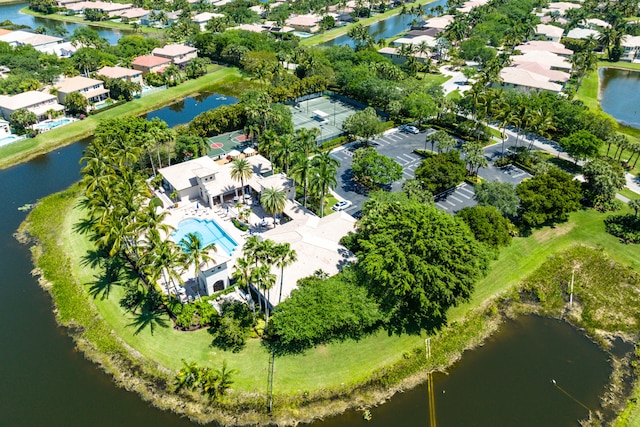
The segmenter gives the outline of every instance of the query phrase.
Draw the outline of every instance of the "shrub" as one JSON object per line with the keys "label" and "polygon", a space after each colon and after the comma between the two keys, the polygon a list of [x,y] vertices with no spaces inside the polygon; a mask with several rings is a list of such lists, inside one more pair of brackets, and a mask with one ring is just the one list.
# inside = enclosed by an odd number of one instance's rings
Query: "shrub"
{"label": "shrub", "polygon": [[632,214],[628,214],[624,215],[611,215],[604,220],[606,231],[611,234],[621,239],[625,243],[633,243],[637,244],[640,243],[640,216]]}
{"label": "shrub", "polygon": [[247,225],[241,222],[236,218],[232,218],[231,220],[232,222],[236,227],[242,231],[246,231],[250,228]]}

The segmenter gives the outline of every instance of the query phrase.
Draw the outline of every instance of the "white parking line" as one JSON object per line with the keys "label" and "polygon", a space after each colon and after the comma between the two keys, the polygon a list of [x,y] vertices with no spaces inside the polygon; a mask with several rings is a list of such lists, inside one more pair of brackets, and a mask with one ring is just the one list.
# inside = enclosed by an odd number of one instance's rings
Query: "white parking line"
{"label": "white parking line", "polygon": [[404,159],[403,159],[398,156],[395,157],[395,158],[397,162],[404,166],[404,165],[408,165],[407,164],[411,162],[409,162]]}
{"label": "white parking line", "polygon": [[415,177],[415,175],[405,170],[403,171],[403,175],[407,176],[410,180],[411,179]]}
{"label": "white parking line", "polygon": [[527,175],[523,172],[519,173],[515,175],[512,175],[513,178],[517,178]]}
{"label": "white parking line", "polygon": [[471,196],[473,196],[476,194],[466,186],[466,183],[465,185],[458,188],[458,191],[462,192],[460,193],[465,193]]}
{"label": "white parking line", "polygon": [[450,195],[449,198],[453,199],[460,203],[464,203],[462,202],[464,201],[458,198],[453,195]]}
{"label": "white parking line", "polygon": [[448,210],[449,208],[440,203],[435,203],[436,206],[439,207],[444,210]]}
{"label": "white parking line", "polygon": [[456,193],[457,195],[466,199],[469,200],[471,199],[471,196],[468,195],[461,191],[460,191]]}
{"label": "white parking line", "polygon": [[451,206],[455,206],[456,205],[448,200],[445,200],[445,203],[447,203],[451,205]]}

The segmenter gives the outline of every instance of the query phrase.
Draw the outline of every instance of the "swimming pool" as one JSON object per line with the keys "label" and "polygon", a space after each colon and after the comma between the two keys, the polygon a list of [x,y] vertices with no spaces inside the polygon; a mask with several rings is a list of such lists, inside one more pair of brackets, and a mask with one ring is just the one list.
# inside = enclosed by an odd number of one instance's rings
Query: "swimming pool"
{"label": "swimming pool", "polygon": [[180,222],[175,232],[171,236],[172,240],[178,243],[189,233],[194,233],[198,235],[202,241],[203,247],[214,242],[217,250],[231,256],[238,245],[214,220],[202,220],[194,218],[188,218]]}
{"label": "swimming pool", "polygon": [[59,126],[72,122],[74,120],[64,117],[66,118],[61,118],[49,120],[46,120],[42,122],[35,125],[34,129],[46,131],[44,130],[50,130]]}
{"label": "swimming pool", "polygon": [[0,146],[8,145],[9,144],[25,138],[23,138],[15,135],[8,135],[8,136],[1,138],[0,139]]}

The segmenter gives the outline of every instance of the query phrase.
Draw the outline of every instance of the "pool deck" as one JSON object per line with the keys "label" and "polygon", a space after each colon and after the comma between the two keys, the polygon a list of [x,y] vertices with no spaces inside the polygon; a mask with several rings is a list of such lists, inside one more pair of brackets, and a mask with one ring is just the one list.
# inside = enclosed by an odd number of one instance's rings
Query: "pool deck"
{"label": "pool deck", "polygon": [[[354,260],[354,256],[339,244],[341,237],[354,229],[356,220],[345,212],[336,212],[321,219],[295,201],[287,201],[284,212],[290,220],[284,224],[274,223],[273,218],[267,215],[259,204],[250,204],[246,205],[251,211],[247,222],[250,226],[249,231],[244,232],[236,228],[231,221],[245,205],[238,208],[232,202],[210,208],[198,201],[180,202],[179,207],[167,209],[168,215],[165,222],[175,229],[183,219],[193,218],[204,220],[213,220],[239,245],[230,258],[220,252],[212,255],[218,262],[227,261],[229,269],[233,271],[236,259],[243,256],[242,247],[249,236],[254,235],[280,243],[289,243],[297,255],[297,261],[283,270],[282,301],[296,288],[299,279],[313,275],[318,269],[330,275],[334,275],[346,264]],[[194,281],[195,271],[190,267],[183,272],[181,277],[185,284],[184,289],[179,289],[182,298],[190,301],[198,296]],[[269,300],[272,306],[276,306],[280,301],[281,270],[274,266],[271,271],[277,276],[276,286],[270,291]],[[173,293],[173,289],[161,283],[166,293]]]}

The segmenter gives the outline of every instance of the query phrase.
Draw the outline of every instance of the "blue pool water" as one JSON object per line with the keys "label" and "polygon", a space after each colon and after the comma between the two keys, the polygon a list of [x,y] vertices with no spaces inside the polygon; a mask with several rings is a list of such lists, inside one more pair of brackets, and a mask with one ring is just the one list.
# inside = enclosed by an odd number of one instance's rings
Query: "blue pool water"
{"label": "blue pool water", "polygon": [[188,218],[180,222],[175,232],[171,236],[172,240],[178,243],[189,233],[196,233],[200,238],[204,246],[214,243],[218,252],[222,251],[230,257],[238,245],[214,220],[202,220],[194,218]]}
{"label": "blue pool water", "polygon": [[35,125],[34,128],[36,129],[45,130],[43,129],[49,130],[62,125],[70,123],[72,120],[68,118],[62,118],[58,119],[54,119],[50,121],[48,120]]}
{"label": "blue pool water", "polygon": [[9,144],[13,142],[15,142],[23,138],[21,138],[15,135],[9,135],[3,138],[0,138],[0,146],[8,145]]}

